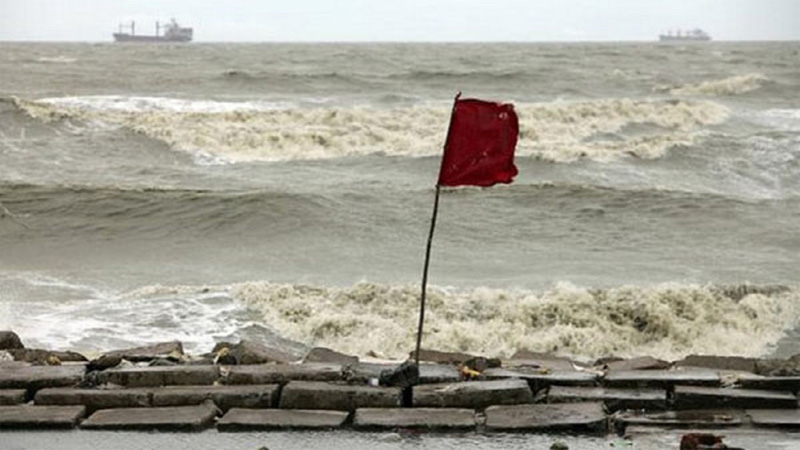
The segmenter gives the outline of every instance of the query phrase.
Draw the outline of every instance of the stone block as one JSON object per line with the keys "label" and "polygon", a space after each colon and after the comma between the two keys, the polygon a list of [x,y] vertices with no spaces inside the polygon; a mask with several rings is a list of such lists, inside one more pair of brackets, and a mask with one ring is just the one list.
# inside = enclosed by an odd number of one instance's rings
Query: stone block
{"label": "stone block", "polygon": [[533,403],[533,396],[529,386],[524,380],[514,379],[507,380],[483,381],[473,381],[441,384],[421,385],[412,388],[412,402],[415,407],[442,407],[465,408],[484,408],[491,405],[502,405],[526,403]]}
{"label": "stone block", "polygon": [[329,363],[340,364],[344,366],[358,364],[359,358],[355,356],[347,355],[327,348],[319,347],[315,347],[310,350],[303,360],[306,363],[312,362],[321,363]]}
{"label": "stone block", "polygon": [[444,430],[445,429],[474,429],[476,425],[475,412],[470,409],[438,408],[358,408],[355,413],[353,427],[360,429],[386,429],[403,428]]}
{"label": "stone block", "polygon": [[285,384],[291,381],[339,381],[343,380],[342,366],[337,364],[321,363],[308,363],[304,364],[288,364],[284,365],[272,364],[241,366],[231,366],[228,375],[223,381],[227,384]]}
{"label": "stone block", "polygon": [[672,365],[668,362],[648,356],[640,357],[628,359],[624,359],[610,362],[604,364],[605,368],[608,372],[615,372],[635,370],[664,370],[669,368]]}
{"label": "stone block", "polygon": [[560,430],[604,432],[607,430],[607,417],[601,403],[570,403],[566,404],[548,404],[501,406],[493,406],[486,409],[486,429],[492,431]]}
{"label": "stone block", "polygon": [[349,416],[349,412],[318,410],[286,410],[264,409],[251,409],[233,408],[218,421],[217,427],[219,431],[257,430],[280,429],[329,429],[341,427]]}
{"label": "stone block", "polygon": [[216,408],[208,405],[196,405],[198,406],[176,407],[124,408],[99,410],[93,414],[81,424],[81,428],[92,429],[137,430],[198,430],[210,426],[217,414]]}
{"label": "stone block", "polygon": [[23,389],[9,389],[7,390],[0,390],[0,406],[5,406],[18,405],[24,403],[27,395],[27,391]]}
{"label": "stone block", "polygon": [[664,388],[669,389],[677,385],[706,386],[719,386],[720,382],[720,377],[717,372],[709,369],[688,369],[686,370],[658,370],[624,371],[609,373],[602,379],[602,383],[609,387],[632,388]]}
{"label": "stone block", "polygon": [[219,367],[215,366],[169,366],[165,367],[130,367],[104,370],[98,374],[98,380],[101,384],[105,383],[128,387],[154,387],[170,385],[212,385],[219,377]]}
{"label": "stone block", "polygon": [[602,402],[609,412],[625,409],[667,410],[667,395],[665,389],[621,389],[597,387],[585,387],[551,386],[547,394],[547,403],[569,403]]}
{"label": "stone block", "polygon": [[78,385],[83,379],[85,369],[83,365],[63,365],[61,366],[0,366],[0,389],[23,389],[36,390],[49,387],[62,387]]}
{"label": "stone block", "polygon": [[183,354],[183,347],[181,342],[177,341],[170,341],[147,346],[138,347],[107,352],[102,356],[113,357],[119,357],[134,362],[149,361],[160,358],[164,358],[171,357],[178,360]]}
{"label": "stone block", "polygon": [[743,410],[684,410],[682,411],[646,412],[627,411],[616,414],[613,419],[620,431],[629,425],[642,426],[652,426],[670,428],[710,428],[739,426],[748,420]]}
{"label": "stone block", "polygon": [[486,370],[482,375],[488,380],[514,379],[515,378],[522,379],[528,382],[531,388],[535,392],[550,386],[593,386],[597,385],[598,379],[598,375],[592,372],[568,370],[554,370],[519,367],[515,369],[505,369],[499,368]]}
{"label": "stone block", "polygon": [[220,357],[225,356],[225,360],[219,362],[222,364],[234,363],[240,365],[250,365],[274,363],[281,364],[288,364],[299,360],[300,358],[294,356],[277,348],[272,347],[248,340],[241,340],[238,344],[224,343],[218,343],[214,348],[213,353]]}
{"label": "stone block", "polygon": [[8,351],[15,358],[13,360],[41,364],[50,364],[56,360],[56,365],[63,362],[85,362],[89,360],[86,357],[76,352],[68,351],[53,351],[41,349],[21,348]]}
{"label": "stone block", "polygon": [[[452,382],[456,382],[461,380],[461,375],[457,368],[451,365],[439,364],[420,364],[419,383],[426,384]],[[348,367],[345,375],[348,382],[360,384],[365,384],[371,378],[379,379],[382,371],[396,369],[400,364],[360,363]]]}
{"label": "stone block", "polygon": [[66,388],[47,388],[37,392],[34,398],[35,405],[85,405],[89,413],[101,409],[132,407],[146,407],[151,405],[151,392],[147,389],[88,389]]}
{"label": "stone block", "polygon": [[755,426],[764,427],[774,427],[800,429],[800,410],[794,409],[755,409],[745,411]]}
{"label": "stone block", "polygon": [[271,385],[256,385],[224,386],[220,385],[210,386],[176,386],[159,388],[152,391],[152,406],[184,406],[202,404],[209,399],[224,412],[234,407],[249,408],[271,408],[277,406],[280,389],[279,385],[273,384]]}
{"label": "stone block", "polygon": [[284,386],[280,398],[280,409],[304,409],[311,410],[315,409],[352,411],[358,408],[369,407],[401,407],[401,392],[400,388],[333,384],[322,382],[293,381]]}
{"label": "stone block", "polygon": [[764,409],[797,408],[798,404],[797,396],[788,392],[724,388],[714,388],[691,386],[676,386],[674,393],[674,404],[676,409],[752,409],[759,408]]}
{"label": "stone block", "polygon": [[[449,352],[425,349],[421,349],[419,359],[420,363],[424,362],[428,362],[440,364],[457,365],[461,364],[469,360],[477,357],[478,356],[459,352]],[[408,359],[414,361],[415,359],[415,351],[410,351]]]}
{"label": "stone block", "polygon": [[741,387],[747,389],[756,389],[776,391],[784,391],[796,393],[800,390],[800,376],[786,376],[768,377],[752,374],[742,374],[737,377],[737,384]]}
{"label": "stone block", "polygon": [[690,355],[682,360],[675,362],[674,366],[681,367],[697,367],[728,371],[756,372],[757,358],[752,358],[729,356]]}
{"label": "stone block", "polygon": [[79,420],[85,416],[86,410],[84,406],[26,406],[8,406],[0,407],[0,430],[28,428],[40,428],[44,429],[63,428],[71,428],[75,427]]}

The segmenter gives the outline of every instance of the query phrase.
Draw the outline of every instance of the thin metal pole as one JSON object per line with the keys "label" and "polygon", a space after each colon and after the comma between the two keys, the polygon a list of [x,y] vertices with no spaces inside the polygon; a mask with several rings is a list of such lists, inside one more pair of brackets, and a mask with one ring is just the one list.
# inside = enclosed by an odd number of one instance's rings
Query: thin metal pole
{"label": "thin metal pole", "polygon": [[428,272],[431,250],[432,243],[438,210],[440,187],[437,183],[435,193],[435,199],[429,234],[427,243],[423,273],[421,292],[420,308],[415,355],[415,362],[418,367],[419,365],[420,353],[424,319],[426,295],[426,291]]}

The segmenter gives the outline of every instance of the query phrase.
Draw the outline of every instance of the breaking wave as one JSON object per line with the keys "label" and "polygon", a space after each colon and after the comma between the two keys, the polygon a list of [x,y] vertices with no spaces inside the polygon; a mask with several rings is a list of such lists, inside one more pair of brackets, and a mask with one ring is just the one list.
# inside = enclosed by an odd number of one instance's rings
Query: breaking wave
{"label": "breaking wave", "polygon": [[[372,107],[367,106],[307,108],[264,102],[223,102],[142,97],[116,97],[101,96],[55,98],[36,101],[15,100],[16,105],[32,117],[47,121],[71,119],[83,122],[123,127],[162,141],[179,151],[185,151],[213,162],[282,161],[300,159],[323,159],[374,154],[415,157],[437,155],[440,151],[450,111],[450,105],[432,106]],[[628,156],[650,159],[661,157],[672,147],[692,145],[705,127],[723,122],[728,116],[728,109],[716,103],[677,100],[653,101],[622,99],[517,104],[521,133],[517,154],[557,162],[569,162],[583,158],[606,161]]]}
{"label": "breaking wave", "polygon": [[[648,355],[668,359],[677,359],[692,353],[756,356],[765,354],[787,330],[796,324],[800,300],[798,291],[779,286],[728,286],[667,284],[651,287],[622,287],[607,289],[586,289],[563,283],[546,292],[481,288],[467,291],[439,288],[429,288],[424,341],[424,347],[444,350],[476,352],[494,356],[508,356],[520,348],[586,358],[614,355],[623,356]],[[261,313],[264,322],[283,336],[310,345],[319,345],[358,355],[374,354],[397,358],[404,357],[412,348],[415,336],[419,294],[419,287],[362,283],[349,288],[338,288],[251,282],[224,288],[234,299]],[[134,297],[183,294],[210,288],[152,287],[130,294]]]}
{"label": "breaking wave", "polygon": [[654,91],[667,92],[673,95],[693,95],[716,96],[727,96],[744,94],[759,89],[772,80],[761,74],[748,74],[717,80],[707,81],[697,84],[688,84],[675,87],[668,86],[664,87],[656,87]]}

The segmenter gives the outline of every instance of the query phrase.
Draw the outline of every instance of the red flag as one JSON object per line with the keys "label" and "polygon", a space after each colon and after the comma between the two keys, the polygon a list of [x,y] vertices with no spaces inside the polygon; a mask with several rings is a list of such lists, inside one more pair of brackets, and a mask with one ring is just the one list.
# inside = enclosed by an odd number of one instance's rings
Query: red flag
{"label": "red flag", "polygon": [[473,185],[478,186],[491,186],[497,183],[510,183],[518,171],[513,161],[518,135],[518,119],[512,104],[504,104],[473,99],[460,99],[460,92],[455,101],[440,171],[438,184],[445,186]]}

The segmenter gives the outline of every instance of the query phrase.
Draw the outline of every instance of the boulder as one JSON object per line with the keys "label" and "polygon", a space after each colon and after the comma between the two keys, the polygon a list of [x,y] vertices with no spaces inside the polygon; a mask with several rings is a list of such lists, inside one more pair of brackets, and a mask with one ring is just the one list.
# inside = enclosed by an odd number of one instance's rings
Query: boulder
{"label": "boulder", "polygon": [[756,363],[755,372],[760,375],[769,376],[796,376],[800,375],[800,353],[787,359],[768,359],[758,360]]}
{"label": "boulder", "polygon": [[267,346],[248,340],[241,340],[238,344],[224,343],[226,342],[219,343],[215,346],[213,352],[216,356],[217,364],[231,364],[232,362],[238,365],[249,365],[271,363],[287,364],[293,362],[298,361],[298,358],[288,353],[276,348]]}
{"label": "boulder", "polygon": [[43,365],[59,365],[55,362],[84,362],[89,360],[86,357],[78,353],[69,351],[54,351],[39,349],[22,348],[8,351],[13,355],[15,361],[20,361]]}
{"label": "boulder", "polygon": [[0,350],[22,349],[24,346],[21,341],[18,335],[12,331],[0,331]]}
{"label": "boulder", "polygon": [[404,389],[418,384],[420,379],[420,368],[412,361],[407,361],[395,368],[383,370],[380,374],[379,381],[380,385],[397,387]]}
{"label": "boulder", "polygon": [[115,367],[122,362],[122,357],[119,355],[103,355],[98,358],[92,360],[87,364],[86,368],[87,372],[90,371],[100,371],[111,368]]}

